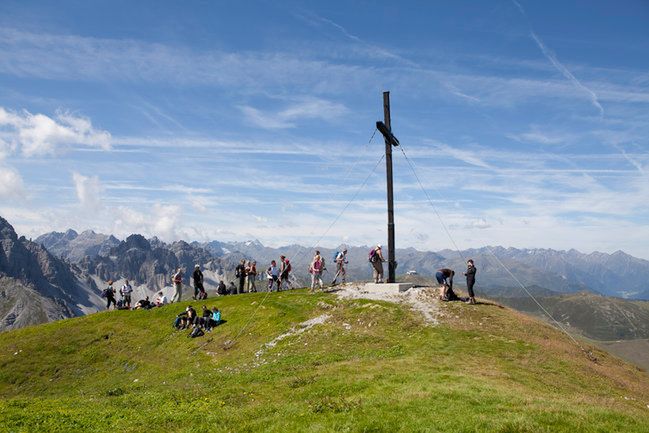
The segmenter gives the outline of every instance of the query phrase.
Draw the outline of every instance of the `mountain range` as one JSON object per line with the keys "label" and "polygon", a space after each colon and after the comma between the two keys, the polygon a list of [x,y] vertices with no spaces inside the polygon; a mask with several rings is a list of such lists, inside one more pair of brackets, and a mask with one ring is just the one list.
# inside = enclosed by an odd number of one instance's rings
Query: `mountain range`
{"label": "mountain range", "polygon": [[[525,286],[534,286],[559,293],[571,293],[585,290],[605,295],[631,299],[649,299],[649,261],[631,256],[621,251],[611,254],[596,252],[585,254],[575,250],[561,251],[549,249],[521,249],[496,246],[462,250],[419,251],[412,248],[397,249],[398,274],[409,272],[432,277],[440,267],[450,267],[460,274],[465,268],[465,259],[474,258],[478,271],[478,287],[487,292],[507,290],[518,287],[518,283],[500,266],[501,261]],[[186,243],[182,241],[167,244],[155,238],[148,240],[139,235],[133,235],[121,242],[113,236],[86,231],[80,234],[68,229],[65,233],[54,232],[42,235],[35,240],[53,253],[105,279],[118,279],[118,274],[128,275],[144,282],[152,289],[161,287],[168,283],[168,278],[153,282],[155,275],[168,275],[172,267],[179,265],[191,270],[192,263],[206,264],[226,279],[241,258],[256,260],[260,269],[266,267],[271,260],[277,260],[281,254],[291,258],[294,272],[300,284],[308,281],[307,269],[315,249],[293,244],[279,248],[265,246],[257,240],[242,242],[223,242],[219,241]],[[348,247],[348,280],[370,279],[371,271],[367,261],[368,246]],[[332,277],[332,255],[344,246],[336,248],[318,248],[330,267],[325,277]],[[149,262],[149,269],[140,269],[144,262]],[[152,260],[158,264],[152,267]]]}
{"label": "mountain range", "polygon": [[[178,241],[169,243],[135,234],[121,240],[112,235],[97,233],[89,230],[79,233],[73,230],[47,233],[32,241],[18,236],[7,221],[0,218],[0,239],[2,246],[0,261],[0,330],[84,314],[103,308],[103,300],[99,295],[108,280],[114,280],[116,289],[128,278],[135,288],[134,299],[140,299],[160,291],[171,294],[171,275],[178,266],[185,270],[184,284],[191,285],[190,273],[196,263],[202,267],[208,292],[214,291],[219,280],[230,281],[234,279],[234,268],[241,259],[257,260],[260,273],[283,253],[292,260],[295,286],[308,285],[309,277],[307,270],[315,249],[294,244],[279,248],[268,247],[256,240],[241,242],[192,242]],[[525,296],[518,284],[501,266],[500,261],[534,294],[549,297],[586,291],[607,296],[631,299],[649,299],[649,261],[631,256],[620,251],[610,254],[595,252],[586,255],[575,250],[529,249],[504,248],[498,246],[464,250],[419,251],[413,248],[397,249],[398,274],[408,274],[430,280],[438,268],[449,267],[457,271],[456,284],[462,287],[465,258],[474,258],[478,270],[476,290],[478,294],[498,298],[520,298]],[[372,276],[367,259],[368,246],[348,247],[348,281],[367,280]],[[332,255],[343,247],[333,248],[319,248],[330,268],[325,274],[325,282],[333,277]],[[262,276],[258,286],[264,287]]]}

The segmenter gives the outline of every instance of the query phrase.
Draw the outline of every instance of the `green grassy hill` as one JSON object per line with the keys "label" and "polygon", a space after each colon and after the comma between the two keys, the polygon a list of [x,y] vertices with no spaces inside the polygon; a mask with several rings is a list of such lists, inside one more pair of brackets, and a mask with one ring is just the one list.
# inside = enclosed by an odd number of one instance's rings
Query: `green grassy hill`
{"label": "green grassy hill", "polygon": [[[366,300],[340,300],[331,294],[310,295],[301,290],[270,295],[244,333],[231,345],[227,343],[240,331],[266,294],[251,294],[208,300],[207,306],[219,305],[227,322],[202,338],[187,339],[187,332],[173,331],[170,322],[187,303],[146,311],[105,312],[0,334],[0,432],[172,432],[261,431],[437,432],[649,432],[649,375],[595,348],[596,363],[590,360],[566,337],[544,323],[496,305],[440,304],[440,324],[432,326],[405,305]],[[306,330],[297,324],[316,317],[327,320]],[[276,337],[294,330],[284,338]]]}

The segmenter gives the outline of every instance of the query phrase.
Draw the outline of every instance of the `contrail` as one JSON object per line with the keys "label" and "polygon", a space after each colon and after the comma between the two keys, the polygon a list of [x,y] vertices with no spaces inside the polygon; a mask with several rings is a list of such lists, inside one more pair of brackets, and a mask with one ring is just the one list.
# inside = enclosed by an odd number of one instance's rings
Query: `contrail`
{"label": "contrail", "polygon": [[576,87],[589,95],[591,102],[599,111],[602,117],[605,111],[599,102],[596,94],[591,90],[585,86],[557,59],[555,54],[548,48],[545,45],[537,35],[532,31],[530,31],[530,35],[539,47],[544,55],[562,75],[570,81]]}
{"label": "contrail", "polygon": [[[604,115],[604,110],[598,99],[597,95],[590,89],[582,84],[557,58],[554,52],[548,48],[533,30],[531,25],[528,21],[527,24],[530,30],[530,35],[542,52],[543,54],[562,75],[566,78],[578,89],[584,92],[588,95],[591,102],[599,111],[600,117]],[[512,2],[518,9],[525,19],[528,20],[526,12],[520,3],[516,0],[512,0]]]}

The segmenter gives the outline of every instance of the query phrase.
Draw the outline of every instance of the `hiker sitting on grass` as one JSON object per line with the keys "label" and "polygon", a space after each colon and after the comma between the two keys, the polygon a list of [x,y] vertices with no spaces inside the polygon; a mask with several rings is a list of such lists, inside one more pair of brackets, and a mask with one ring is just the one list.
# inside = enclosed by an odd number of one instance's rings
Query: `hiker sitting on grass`
{"label": "hiker sitting on grass", "polygon": [[195,310],[190,306],[188,306],[185,311],[178,314],[174,323],[174,327],[181,330],[189,327],[194,324],[197,315]]}
{"label": "hiker sitting on grass", "polygon": [[137,302],[134,308],[135,309],[150,309],[154,306],[153,305],[149,300],[149,297],[147,296],[146,295],[146,299],[140,300]]}
{"label": "hiker sitting on grass", "polygon": [[221,296],[229,295],[228,294],[228,293],[226,285],[224,281],[222,280],[220,280],[218,285],[217,288],[217,294]]}
{"label": "hiker sitting on grass", "polygon": [[167,298],[161,290],[158,294],[158,295],[154,302],[155,302],[155,306],[160,307],[169,303]]}
{"label": "hiker sitting on grass", "polygon": [[212,313],[211,312],[207,307],[208,306],[204,305],[202,307],[202,313],[201,317],[198,317],[197,320],[196,324],[201,327],[208,328],[210,318],[212,317]]}
{"label": "hiker sitting on grass", "polygon": [[212,316],[209,321],[208,324],[209,328],[207,329],[211,329],[215,327],[220,325],[222,323],[221,314],[220,310],[216,307],[212,307]]}

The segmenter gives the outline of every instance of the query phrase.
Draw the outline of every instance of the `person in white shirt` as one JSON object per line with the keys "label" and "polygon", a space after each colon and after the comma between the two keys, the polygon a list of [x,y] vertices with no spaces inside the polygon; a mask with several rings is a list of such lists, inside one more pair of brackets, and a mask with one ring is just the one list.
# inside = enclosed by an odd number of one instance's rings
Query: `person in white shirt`
{"label": "person in white shirt", "polygon": [[182,286],[183,274],[181,268],[176,268],[176,271],[172,277],[173,284],[174,288],[174,293],[171,302],[180,302],[182,297]]}
{"label": "person in white shirt", "polygon": [[158,296],[155,301],[155,305],[159,307],[164,305],[168,304],[168,300],[167,298],[162,291],[158,293]]}
{"label": "person in white shirt", "polygon": [[133,291],[132,286],[130,285],[128,280],[125,280],[125,284],[121,288],[120,292],[123,298],[124,305],[125,305],[129,308],[131,308],[131,295]]}
{"label": "person in white shirt", "polygon": [[346,257],[347,253],[346,247],[342,252],[337,252],[335,259],[336,269],[336,273],[333,280],[331,285],[334,286],[336,285],[338,277],[341,276],[343,285],[346,281],[346,271],[345,266],[348,262]]}

